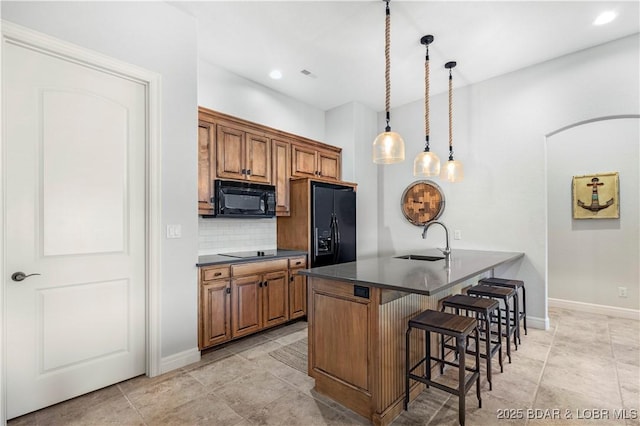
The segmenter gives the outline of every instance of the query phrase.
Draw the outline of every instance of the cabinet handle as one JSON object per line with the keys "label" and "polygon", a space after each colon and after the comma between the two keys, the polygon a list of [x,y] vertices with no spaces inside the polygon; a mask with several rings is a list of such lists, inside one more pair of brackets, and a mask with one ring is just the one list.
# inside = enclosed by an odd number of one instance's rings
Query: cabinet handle
{"label": "cabinet handle", "polygon": [[294,277],[292,274],[290,277],[290,282],[293,282],[294,281]]}
{"label": "cabinet handle", "polygon": [[247,171],[247,175],[249,175],[250,177],[251,173],[251,169],[248,169]]}
{"label": "cabinet handle", "polygon": [[230,287],[226,287],[226,294],[230,294],[231,292],[231,291]]}
{"label": "cabinet handle", "polygon": [[259,287],[262,287],[263,286],[263,282],[259,282]]}
{"label": "cabinet handle", "polygon": [[268,283],[266,280],[264,283],[264,287],[268,287]]}
{"label": "cabinet handle", "polygon": [[223,274],[221,272],[217,272],[213,274],[215,275],[213,276],[219,276]]}
{"label": "cabinet handle", "polygon": [[322,175],[321,171],[318,171],[318,176],[322,176]]}
{"label": "cabinet handle", "polygon": [[294,264],[299,265],[301,264],[301,261],[298,261]]}
{"label": "cabinet handle", "polygon": [[246,175],[247,171],[246,169],[242,169],[241,173],[244,175]]}

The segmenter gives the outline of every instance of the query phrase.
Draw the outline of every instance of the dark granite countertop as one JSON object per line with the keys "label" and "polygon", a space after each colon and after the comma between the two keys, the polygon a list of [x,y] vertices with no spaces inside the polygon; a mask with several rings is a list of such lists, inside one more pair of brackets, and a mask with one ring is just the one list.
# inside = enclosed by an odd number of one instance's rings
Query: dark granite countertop
{"label": "dark granite countertop", "polygon": [[[451,259],[448,265],[444,260],[431,261],[402,259],[393,257],[410,253],[401,253],[386,257],[381,257],[340,264],[301,270],[299,274],[333,280],[344,281],[405,292],[432,295],[444,290],[502,264],[522,258],[525,253],[453,249],[451,255]],[[439,250],[413,250],[411,254],[431,256],[443,256]]]}
{"label": "dark granite countertop", "polygon": [[277,249],[273,256],[257,256],[259,255],[248,257],[235,257],[225,256],[220,254],[206,255],[199,256],[196,266],[200,267],[220,264],[241,263],[259,261],[264,261],[278,258],[298,256],[307,254],[305,251]]}

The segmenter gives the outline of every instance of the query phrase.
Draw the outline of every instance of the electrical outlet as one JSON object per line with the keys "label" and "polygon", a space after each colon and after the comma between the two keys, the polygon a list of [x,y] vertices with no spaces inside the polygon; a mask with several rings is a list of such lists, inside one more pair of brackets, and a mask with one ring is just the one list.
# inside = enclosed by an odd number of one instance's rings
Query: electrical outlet
{"label": "electrical outlet", "polygon": [[627,296],[627,288],[625,287],[618,287],[618,296],[622,298],[626,298]]}
{"label": "electrical outlet", "polygon": [[454,230],[454,239],[457,240],[461,240],[461,230]]}

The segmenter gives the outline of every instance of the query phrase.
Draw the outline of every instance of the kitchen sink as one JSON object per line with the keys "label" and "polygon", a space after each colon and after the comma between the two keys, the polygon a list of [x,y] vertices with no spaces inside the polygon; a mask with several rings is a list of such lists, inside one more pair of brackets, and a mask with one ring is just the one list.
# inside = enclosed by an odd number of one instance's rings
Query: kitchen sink
{"label": "kitchen sink", "polygon": [[428,261],[433,261],[442,260],[445,258],[441,256],[432,256],[424,255],[408,254],[410,255],[406,255],[395,257],[399,259],[417,260]]}

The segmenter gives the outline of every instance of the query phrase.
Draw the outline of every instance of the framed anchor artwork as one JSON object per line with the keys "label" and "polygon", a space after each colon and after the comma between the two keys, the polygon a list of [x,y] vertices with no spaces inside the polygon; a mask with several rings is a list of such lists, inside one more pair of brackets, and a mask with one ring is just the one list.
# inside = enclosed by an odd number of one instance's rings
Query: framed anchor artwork
{"label": "framed anchor artwork", "polygon": [[572,206],[573,214],[573,219],[618,219],[620,215],[619,192],[619,176],[618,172],[605,173],[577,176],[573,176],[572,189],[572,196],[573,202]]}

